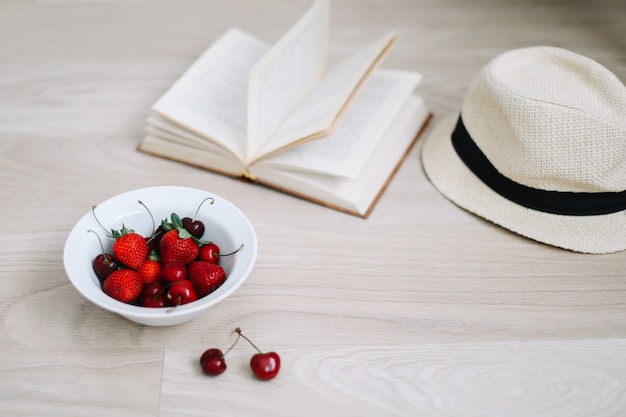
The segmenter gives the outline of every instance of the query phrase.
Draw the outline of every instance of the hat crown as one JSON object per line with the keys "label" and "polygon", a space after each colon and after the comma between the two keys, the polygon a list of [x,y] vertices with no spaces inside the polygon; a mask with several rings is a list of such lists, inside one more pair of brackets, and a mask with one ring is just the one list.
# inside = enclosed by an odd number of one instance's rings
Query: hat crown
{"label": "hat crown", "polygon": [[531,187],[546,190],[580,192],[617,192],[626,190],[626,87],[615,75],[593,60],[563,49],[550,47],[534,47],[510,51],[497,57],[486,66],[472,84],[464,99],[461,112],[465,126],[473,140],[499,172],[515,182]]}

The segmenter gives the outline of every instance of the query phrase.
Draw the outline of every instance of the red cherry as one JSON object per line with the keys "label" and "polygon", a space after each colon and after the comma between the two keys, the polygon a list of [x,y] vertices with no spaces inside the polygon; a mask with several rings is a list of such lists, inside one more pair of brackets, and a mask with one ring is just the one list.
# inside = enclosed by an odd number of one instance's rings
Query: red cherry
{"label": "red cherry", "polygon": [[164,294],[164,287],[162,283],[158,281],[156,282],[150,283],[145,285],[142,289],[142,297],[147,298],[153,298]]}
{"label": "red cherry", "polygon": [[266,353],[258,353],[252,356],[250,362],[250,366],[254,374],[261,380],[269,380],[275,378],[280,369],[280,364],[281,364],[279,355],[275,352],[268,352]]}
{"label": "red cherry", "polygon": [[198,298],[197,294],[190,281],[186,280],[181,280],[170,284],[167,294],[167,298],[172,306],[176,306],[189,303],[197,300]]}
{"label": "red cherry", "polygon": [[199,251],[197,259],[200,260],[215,264],[218,264],[220,257],[230,256],[235,254],[244,248],[244,245],[242,244],[235,250],[229,253],[225,254],[221,254],[218,246],[214,243],[210,242],[204,244],[199,247]]}
{"label": "red cherry", "polygon": [[218,264],[220,255],[219,247],[214,243],[211,243],[200,246],[198,258],[203,261],[205,261],[214,264]]}
{"label": "red cherry", "polygon": [[225,357],[232,349],[237,343],[241,335],[238,334],[237,338],[223,355],[221,349],[213,348],[207,349],[201,356],[199,361],[203,372],[207,375],[216,376],[222,374],[226,370],[227,366],[225,361]]}
{"label": "red cherry", "polygon": [[224,355],[220,349],[214,348],[210,348],[203,353],[200,358],[200,365],[204,374],[212,376],[216,376],[222,374],[227,368]]}
{"label": "red cherry", "polygon": [[163,308],[168,306],[168,304],[165,298],[166,297],[155,297],[153,298],[146,298],[142,299],[141,305],[142,307],[151,308]]}
{"label": "red cherry", "polygon": [[153,235],[145,238],[148,245],[149,251],[149,253],[151,253],[158,250],[161,238],[165,233],[165,231],[162,226],[158,226]]}
{"label": "red cherry", "polygon": [[95,257],[92,264],[94,271],[98,277],[101,282],[113,272],[118,268],[117,262],[113,256],[109,254],[103,253],[105,254],[100,254]]}
{"label": "red cherry", "polygon": [[198,220],[194,220],[188,217],[184,217],[182,220],[183,228],[189,232],[192,236],[198,239],[201,239],[205,231],[205,227],[202,221]]}
{"label": "red cherry", "polygon": [[281,363],[279,355],[275,352],[261,352],[257,346],[241,332],[241,330],[238,326],[235,330],[239,335],[245,339],[259,352],[251,357],[250,366],[255,376],[262,380],[269,380],[275,378],[279,371]]}
{"label": "red cherry", "polygon": [[165,281],[169,282],[173,282],[185,280],[187,277],[187,270],[185,266],[180,264],[167,264],[162,266],[161,271],[161,276]]}
{"label": "red cherry", "polygon": [[196,210],[193,218],[186,217],[182,218],[183,228],[188,231],[191,235],[197,239],[201,239],[205,231],[205,227],[203,222],[196,219],[196,217],[201,207],[205,202],[210,200],[210,204],[214,204],[214,200],[211,196],[203,200],[199,205]]}
{"label": "red cherry", "polygon": [[141,299],[141,304],[143,307],[156,308],[161,308],[167,306],[166,292],[162,283],[158,282],[152,282],[154,283],[147,284],[142,288]]}
{"label": "red cherry", "polygon": [[92,262],[92,267],[100,281],[102,283],[106,277],[116,270],[118,269],[118,264],[115,258],[110,254],[106,253],[99,235],[93,230],[88,230],[88,232],[94,233],[98,239],[101,250],[101,253],[94,258]]}

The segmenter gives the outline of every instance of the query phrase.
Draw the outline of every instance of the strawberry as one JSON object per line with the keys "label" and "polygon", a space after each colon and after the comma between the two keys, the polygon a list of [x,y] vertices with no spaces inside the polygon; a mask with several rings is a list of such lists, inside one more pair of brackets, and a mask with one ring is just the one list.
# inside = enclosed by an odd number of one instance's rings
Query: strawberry
{"label": "strawberry", "polygon": [[113,255],[117,260],[128,267],[136,270],[142,265],[148,254],[148,246],[144,237],[130,229],[129,230],[124,225],[121,231],[117,231],[113,230],[112,236],[116,239],[113,245]]}
{"label": "strawberry", "polygon": [[103,283],[103,291],[111,297],[119,301],[127,303],[131,303],[137,299],[141,293],[143,285],[142,279],[136,271],[129,269],[123,269],[112,272]]}
{"label": "strawberry", "polygon": [[141,278],[144,285],[152,283],[156,281],[160,278],[161,270],[161,263],[158,261],[150,259],[146,259],[143,263],[138,270],[137,270]]}
{"label": "strawberry", "polygon": [[195,261],[188,265],[188,278],[193,285],[199,297],[202,297],[214,291],[219,285],[223,284],[226,279],[226,276],[224,270],[221,266],[205,261]]}
{"label": "strawberry", "polygon": [[164,219],[159,228],[164,233],[160,238],[159,249],[161,260],[164,265],[169,264],[174,264],[187,265],[197,258],[200,245],[211,243],[200,240],[191,234],[184,226],[184,221],[175,213],[171,213],[171,223]]}
{"label": "strawberry", "polygon": [[179,229],[172,229],[163,235],[160,244],[160,253],[163,264],[177,264],[186,265],[192,262],[197,257],[199,249],[198,245],[188,233]]}

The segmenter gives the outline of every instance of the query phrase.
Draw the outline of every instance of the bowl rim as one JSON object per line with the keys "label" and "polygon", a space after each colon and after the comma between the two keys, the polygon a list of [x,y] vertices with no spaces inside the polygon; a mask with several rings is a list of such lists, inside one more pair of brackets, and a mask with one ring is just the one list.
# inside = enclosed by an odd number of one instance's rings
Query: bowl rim
{"label": "bowl rim", "polygon": [[[96,284],[98,280],[91,266],[91,259],[84,260],[89,266],[89,275],[85,277],[83,267],[79,261],[74,260],[75,251],[88,229],[101,228],[94,218],[91,210],[84,214],[74,225],[67,236],[63,251],[64,268],[67,276],[74,287],[83,297],[102,308],[129,318],[160,320],[178,320],[183,316],[194,316],[223,300],[243,284],[252,270],[256,261],[258,249],[258,242],[256,232],[248,217],[236,206],[228,200],[216,194],[196,188],[183,186],[168,185],[138,188],[115,195],[99,203],[96,207],[108,206],[123,202],[127,203],[131,198],[135,203],[146,196],[154,196],[161,194],[192,197],[199,200],[210,197],[214,199],[214,205],[218,204],[221,210],[235,215],[247,239],[244,243],[244,250],[240,253],[245,253],[244,260],[235,262],[233,271],[240,279],[228,281],[212,293],[194,302],[174,307],[150,308],[125,303],[117,300],[105,294]],[[124,218],[123,213],[119,213],[119,218]],[[141,206],[137,204],[139,209],[144,210]],[[88,287],[93,284],[92,288]]]}

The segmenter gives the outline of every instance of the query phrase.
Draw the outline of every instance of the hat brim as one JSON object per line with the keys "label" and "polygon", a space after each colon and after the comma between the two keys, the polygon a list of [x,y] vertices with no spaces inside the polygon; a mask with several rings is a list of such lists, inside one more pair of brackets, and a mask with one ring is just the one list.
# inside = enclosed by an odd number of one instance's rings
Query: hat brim
{"label": "hat brim", "polygon": [[498,194],[488,187],[471,172],[458,156],[451,143],[451,134],[458,118],[457,114],[445,117],[435,125],[422,146],[422,163],[426,174],[434,186],[453,203],[470,212],[518,234],[543,243],[578,252],[599,254],[616,252],[626,249],[626,210],[605,215],[583,216],[564,216],[533,210],[514,203]]}

